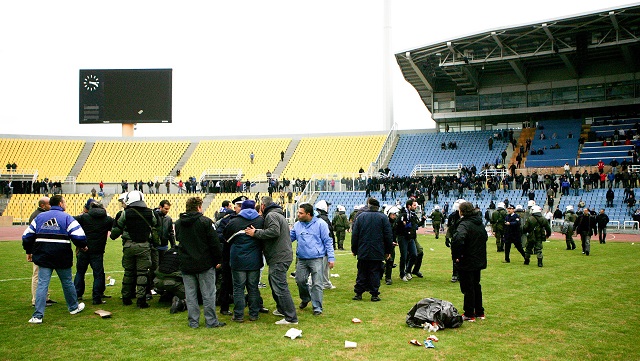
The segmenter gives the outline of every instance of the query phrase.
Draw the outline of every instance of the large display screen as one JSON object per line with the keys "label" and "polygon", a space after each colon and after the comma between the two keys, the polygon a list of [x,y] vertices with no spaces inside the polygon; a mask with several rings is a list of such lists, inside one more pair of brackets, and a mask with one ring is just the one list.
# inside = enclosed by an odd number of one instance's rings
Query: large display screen
{"label": "large display screen", "polygon": [[79,87],[79,124],[98,123],[172,123],[172,69],[98,69],[96,70],[80,70]]}

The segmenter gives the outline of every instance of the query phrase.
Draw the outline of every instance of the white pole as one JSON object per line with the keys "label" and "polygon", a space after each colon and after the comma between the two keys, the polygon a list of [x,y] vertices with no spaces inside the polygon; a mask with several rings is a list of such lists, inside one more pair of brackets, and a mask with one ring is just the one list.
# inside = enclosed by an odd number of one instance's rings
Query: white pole
{"label": "white pole", "polygon": [[389,131],[392,127],[394,123],[393,112],[393,96],[392,89],[391,66],[392,62],[395,58],[391,52],[391,23],[390,18],[391,14],[391,0],[383,0],[384,4],[384,20],[383,43],[383,50],[382,54],[383,58],[383,130]]}

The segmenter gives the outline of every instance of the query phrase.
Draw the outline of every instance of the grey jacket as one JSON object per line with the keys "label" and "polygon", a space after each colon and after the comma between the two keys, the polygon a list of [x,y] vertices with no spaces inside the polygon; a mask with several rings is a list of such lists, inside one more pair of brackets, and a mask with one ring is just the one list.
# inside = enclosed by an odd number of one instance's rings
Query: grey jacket
{"label": "grey jacket", "polygon": [[263,252],[268,265],[279,263],[291,263],[293,259],[292,243],[290,237],[290,230],[289,225],[280,206],[275,203],[265,208],[263,213],[264,221],[264,225],[263,229],[255,229],[254,237],[263,241]]}

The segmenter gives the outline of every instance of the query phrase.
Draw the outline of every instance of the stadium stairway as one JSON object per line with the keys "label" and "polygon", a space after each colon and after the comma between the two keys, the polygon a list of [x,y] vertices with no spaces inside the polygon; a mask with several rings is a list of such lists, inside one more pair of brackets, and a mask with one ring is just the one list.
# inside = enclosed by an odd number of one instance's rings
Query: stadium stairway
{"label": "stadium stairway", "polygon": [[77,177],[85,164],[88,158],[95,143],[94,141],[86,141],[83,148],[69,174],[69,176]]}
{"label": "stadium stairway", "polygon": [[[178,170],[182,169],[195,150],[199,143],[197,142],[192,141],[180,159],[171,171],[170,174],[164,176],[175,176],[177,171]],[[173,183],[177,186],[176,182]],[[201,175],[196,175],[199,176]]]}
{"label": "stadium stairway", "polygon": [[[204,213],[214,200],[215,196],[214,194],[210,193],[209,192],[203,200],[202,209],[204,215]],[[215,220],[214,221],[215,223]]]}
{"label": "stadium stairway", "polygon": [[284,160],[280,162],[279,163],[275,169],[274,168],[273,174],[277,176],[280,178],[282,178],[278,176],[281,175],[292,156],[295,151],[295,150],[300,142],[300,139],[292,139],[286,151],[285,150]]}

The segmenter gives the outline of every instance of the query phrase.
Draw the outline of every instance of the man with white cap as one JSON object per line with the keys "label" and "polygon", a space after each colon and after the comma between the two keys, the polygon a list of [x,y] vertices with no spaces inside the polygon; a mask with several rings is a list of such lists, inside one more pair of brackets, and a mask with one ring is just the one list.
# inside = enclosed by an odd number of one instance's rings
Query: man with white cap
{"label": "man with white cap", "polygon": [[[510,256],[511,244],[513,244],[520,254],[526,259],[524,252],[521,241],[521,223],[520,214],[515,212],[516,206],[515,208],[511,203],[507,208],[508,215],[505,218],[504,247],[505,245],[505,258],[504,263],[510,263]],[[522,205],[517,206],[522,210]]]}
{"label": "man with white cap", "polygon": [[566,206],[566,211],[564,215],[564,219],[563,230],[565,230],[564,235],[565,233],[566,246],[567,246],[566,250],[572,250],[576,248],[575,243],[573,239],[574,231],[574,224],[577,218],[577,216],[574,211],[574,207],[571,205]]}
{"label": "man with white cap", "polygon": [[524,264],[528,265],[530,261],[530,257],[533,251],[537,255],[538,263],[538,267],[543,267],[543,257],[542,253],[543,243],[551,234],[551,228],[548,221],[544,217],[542,214],[542,209],[536,205],[531,208],[531,215],[527,220],[524,226],[524,231],[530,234],[530,238],[527,241],[525,252],[525,257]]}

